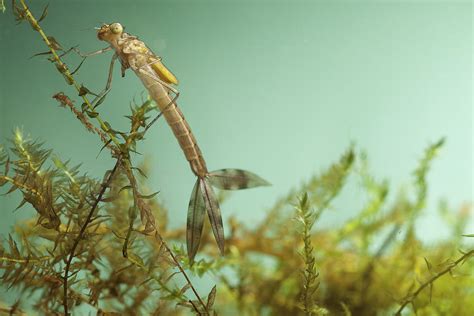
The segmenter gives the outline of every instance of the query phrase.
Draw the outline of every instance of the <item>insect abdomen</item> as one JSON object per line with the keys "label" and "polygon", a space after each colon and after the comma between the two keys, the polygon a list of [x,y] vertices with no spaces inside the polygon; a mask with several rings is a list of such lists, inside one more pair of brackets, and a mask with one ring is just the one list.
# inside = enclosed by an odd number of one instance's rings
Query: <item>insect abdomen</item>
{"label": "insect abdomen", "polygon": [[147,88],[151,96],[155,101],[162,112],[167,122],[170,126],[178,142],[191,166],[192,171],[199,177],[205,177],[208,173],[208,171],[204,159],[193,134],[180,109],[175,104],[169,105],[172,100],[163,86],[155,81],[154,79],[138,72],[136,72],[139,77]]}

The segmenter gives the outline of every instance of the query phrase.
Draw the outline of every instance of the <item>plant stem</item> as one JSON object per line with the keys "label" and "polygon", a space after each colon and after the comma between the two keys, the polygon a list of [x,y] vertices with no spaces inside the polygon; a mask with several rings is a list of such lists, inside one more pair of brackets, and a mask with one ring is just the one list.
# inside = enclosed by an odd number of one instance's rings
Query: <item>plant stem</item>
{"label": "plant stem", "polygon": [[43,197],[36,189],[28,187],[28,186],[18,181],[17,180],[7,176],[0,175],[0,179],[2,179],[5,181],[9,182],[14,185],[23,190],[28,191],[37,196],[42,200],[43,200]]}
{"label": "plant stem", "polygon": [[[205,310],[206,315],[210,315],[206,305],[200,296],[190,280],[187,274],[184,270],[182,266],[172,251],[157,230],[156,231],[156,235],[163,245],[173,260],[188,284],[196,297]],[[197,312],[200,314],[202,313]]]}
{"label": "plant stem", "polygon": [[69,316],[68,309],[68,277],[70,266],[75,254],[75,251],[80,241],[81,240],[88,225],[91,221],[94,213],[98,206],[98,205],[110,184],[110,183],[119,167],[121,163],[121,158],[119,157],[114,167],[106,179],[102,182],[100,191],[92,206],[90,211],[79,232],[70,251],[68,259],[66,265],[64,274],[63,293],[63,300],[64,312],[65,316]]}
{"label": "plant stem", "polygon": [[419,286],[418,289],[407,297],[397,311],[396,310],[395,316],[399,316],[403,310],[409,303],[413,303],[414,299],[428,286],[434,282],[439,278],[449,272],[450,272],[461,263],[468,259],[472,256],[474,256],[474,249],[472,249],[459,258],[444,269]]}
{"label": "plant stem", "polygon": [[[160,241],[172,259],[176,266],[184,277],[187,283],[203,308],[206,315],[210,315],[206,305],[198,293],[187,274],[183,268],[181,264],[167,244],[159,232],[154,223],[152,223],[155,235]],[[122,165],[129,180],[130,185],[131,185],[135,203],[137,206],[137,200],[139,195],[138,186],[135,178],[131,169],[131,164],[129,160],[125,160]],[[127,254],[127,247],[129,235],[128,235],[132,227],[130,227],[124,244],[123,251],[124,255]]]}
{"label": "plant stem", "polygon": [[45,256],[35,259],[29,259],[31,258],[23,259],[18,259],[6,257],[0,257],[0,261],[4,261],[18,263],[36,263],[49,260],[51,259],[51,257]]}

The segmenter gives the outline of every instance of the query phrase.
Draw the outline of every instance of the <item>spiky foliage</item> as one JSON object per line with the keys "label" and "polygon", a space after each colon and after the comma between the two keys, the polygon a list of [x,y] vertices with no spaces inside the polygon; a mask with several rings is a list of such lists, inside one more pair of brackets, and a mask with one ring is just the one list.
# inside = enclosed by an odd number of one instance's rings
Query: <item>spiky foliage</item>
{"label": "spiky foliage", "polygon": [[[285,198],[280,199],[257,228],[249,229],[234,218],[230,220],[229,252],[220,259],[212,245],[212,236],[208,226],[203,237],[203,255],[191,267],[182,246],[171,249],[175,257],[190,274],[214,275],[220,295],[216,298],[215,288],[209,295],[209,307],[215,301],[216,309],[224,312],[257,315],[267,311],[279,315],[306,313],[311,309],[318,312],[341,313],[357,315],[374,315],[378,313],[394,313],[399,309],[416,309],[420,315],[446,312],[467,315],[473,306],[467,291],[474,277],[468,273],[473,267],[472,249],[456,256],[457,249],[462,247],[462,239],[447,241],[434,248],[423,246],[410,222],[405,223],[399,218],[412,213],[421,198],[418,194],[411,198],[401,194],[390,206],[385,201],[387,182],[374,180],[369,174],[367,159],[364,154],[354,166],[354,153],[351,149],[338,162],[300,186]],[[200,303],[184,296],[191,287],[179,280],[179,269],[162,243],[153,235],[144,234],[146,225],[141,225],[134,207],[134,197],[126,174],[122,171],[114,179],[98,213],[93,219],[78,249],[70,279],[70,296],[74,304],[95,306],[98,313],[113,311],[128,314],[137,312],[150,313],[159,310],[168,314],[181,313],[173,304],[199,310]],[[77,188],[90,187],[90,194],[83,198],[90,203],[101,182],[78,174],[77,170],[53,157],[50,166],[46,168],[47,158],[38,173],[53,175],[51,181],[59,216],[59,226],[38,222],[42,215],[17,225],[1,254],[4,284],[21,288],[24,293],[41,290],[35,306],[40,310],[60,310],[62,295],[62,272],[64,257],[88,208],[77,208],[82,198]],[[348,176],[360,176],[369,198],[361,213],[337,229],[311,228],[317,218],[324,215],[329,202],[319,203],[315,195],[326,197],[325,201],[336,198]],[[157,220],[162,238],[178,240],[183,246],[185,239],[185,229],[168,230],[166,211],[154,196],[144,200]],[[2,150],[2,165],[17,165],[21,157],[13,155],[21,151],[17,148],[8,155]],[[22,148],[37,148],[29,156],[48,153],[22,135]],[[450,219],[456,232],[468,214],[464,206],[457,218]],[[295,193],[309,192],[298,201],[296,218],[291,206]],[[28,194],[39,191],[40,187],[25,184],[17,189]],[[426,186],[425,175],[414,180],[415,193],[421,183]],[[367,249],[366,240],[377,241],[379,247]],[[397,227],[398,239],[392,234],[393,227]],[[142,190],[152,192],[142,183]],[[426,164],[426,154],[420,164]],[[122,256],[126,244],[127,256]],[[142,167],[141,172],[147,174],[147,169]],[[456,298],[449,294],[456,290]]]}
{"label": "spiky foliage", "polygon": [[[449,311],[457,315],[468,315],[473,305],[469,298],[469,285],[474,279],[471,272],[474,266],[471,249],[457,256],[457,250],[466,247],[459,235],[436,246],[424,246],[416,232],[416,226],[405,220],[412,214],[414,223],[423,212],[418,207],[420,200],[426,199],[426,194],[420,195],[420,185],[427,188],[426,173],[416,173],[413,190],[404,189],[392,203],[387,203],[388,181],[376,181],[370,174],[366,154],[361,154],[357,164],[352,153],[346,153],[340,161],[291,192],[287,197],[280,200],[269,210],[268,215],[255,229],[248,229],[234,218],[230,223],[232,234],[229,238],[232,250],[227,262],[233,267],[238,279],[230,279],[227,274],[218,275],[225,286],[219,297],[229,312],[234,309],[243,314],[256,315],[269,311],[276,315],[297,315],[301,313],[301,294],[320,283],[311,303],[324,308],[331,314],[360,315],[393,314],[401,307],[429,315]],[[358,177],[367,197],[366,204],[355,217],[338,227],[313,229],[310,234],[311,248],[307,238],[309,229],[301,229],[301,222],[308,228],[315,217],[324,216],[323,209],[317,207],[325,204],[326,210],[329,204],[308,201],[322,201],[313,196],[337,197],[348,176]],[[457,232],[469,214],[463,206],[457,217],[451,219],[452,226]],[[439,142],[429,146],[418,167],[431,165],[433,148],[439,149]],[[300,221],[293,225],[292,199],[307,192],[308,196],[300,200],[297,209]],[[312,249],[303,253],[303,261],[299,255],[299,249]],[[459,296],[450,294],[450,287],[456,288]],[[297,271],[309,269],[304,278]],[[430,263],[430,269],[426,266],[425,257]],[[412,191],[419,194],[408,196]],[[448,277],[449,272],[457,278]],[[328,187],[327,182],[336,184]],[[308,287],[308,281],[315,281]]]}
{"label": "spiky foliage", "polygon": [[[14,233],[17,239],[10,235],[6,241],[7,245],[0,248],[0,268],[2,272],[2,283],[9,287],[17,287],[25,294],[37,292],[34,308],[45,313],[60,310],[64,300],[62,287],[66,280],[63,276],[63,271],[70,262],[69,273],[67,277],[69,306],[88,304],[98,310],[108,309],[127,314],[134,313],[141,310],[145,313],[171,307],[155,299],[170,300],[200,311],[199,304],[184,296],[191,287],[190,283],[179,281],[175,283],[176,276],[180,271],[177,263],[180,257],[173,254],[162,240],[147,229],[148,220],[143,220],[144,226],[137,225],[139,208],[147,208],[152,216],[159,219],[161,233],[166,234],[166,215],[158,202],[152,199],[154,195],[141,195],[135,199],[128,175],[120,168],[107,172],[103,180],[99,181],[79,173],[79,166],[71,167],[69,162],[64,162],[55,156],[51,156],[51,151],[42,149],[42,145],[24,136],[20,131],[16,131],[9,153],[2,149],[0,163],[4,169],[0,175],[0,185],[11,187],[5,192],[9,194],[17,190],[24,196],[20,206],[29,204],[38,212],[35,217],[16,225]],[[78,243],[77,237],[85,221],[89,222]],[[88,219],[91,208],[99,202],[89,221]],[[72,245],[76,245],[75,253],[71,256]],[[107,192],[98,196],[98,192]],[[154,292],[161,293],[157,297]]]}
{"label": "spiky foliage", "polygon": [[319,287],[319,283],[318,279],[319,273],[317,270],[316,259],[314,252],[314,248],[311,241],[312,235],[311,231],[317,219],[321,213],[321,211],[317,213],[310,209],[307,192],[300,197],[298,205],[296,207],[296,216],[295,218],[298,223],[304,245],[301,254],[305,266],[302,272],[303,282],[303,287],[301,295],[302,309],[306,315],[323,315],[327,314],[327,311],[316,304],[316,300],[315,293]]}

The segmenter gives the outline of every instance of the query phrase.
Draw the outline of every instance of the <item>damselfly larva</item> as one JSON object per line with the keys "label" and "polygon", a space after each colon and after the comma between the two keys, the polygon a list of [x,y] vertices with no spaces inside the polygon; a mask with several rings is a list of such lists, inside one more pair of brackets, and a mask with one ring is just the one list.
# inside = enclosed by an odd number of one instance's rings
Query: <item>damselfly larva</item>
{"label": "damselfly larva", "polygon": [[192,262],[198,250],[203,228],[204,215],[207,211],[213,232],[221,254],[224,254],[224,235],[222,219],[218,202],[212,187],[227,190],[237,190],[266,185],[270,184],[253,173],[238,169],[225,169],[209,172],[200,149],[190,128],[176,102],[179,93],[173,86],[179,84],[176,76],[164,66],[160,58],[151,51],[144,43],[136,37],[124,32],[124,29],[120,23],[103,24],[97,31],[97,35],[100,40],[106,41],[115,52],[122,65],[122,75],[129,67],[138,76],[159,108],[176,137],[193,172],[198,177],[192,192],[189,204],[187,223],[187,249],[189,258]]}

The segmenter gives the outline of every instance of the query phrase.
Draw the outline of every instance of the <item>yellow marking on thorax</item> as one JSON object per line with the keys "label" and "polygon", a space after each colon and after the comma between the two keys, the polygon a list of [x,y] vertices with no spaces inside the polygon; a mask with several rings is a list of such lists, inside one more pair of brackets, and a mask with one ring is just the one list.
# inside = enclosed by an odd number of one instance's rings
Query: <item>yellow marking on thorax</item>
{"label": "yellow marking on thorax", "polygon": [[152,68],[159,77],[159,78],[167,83],[178,85],[178,81],[176,77],[161,61],[157,60],[153,62],[151,66]]}

